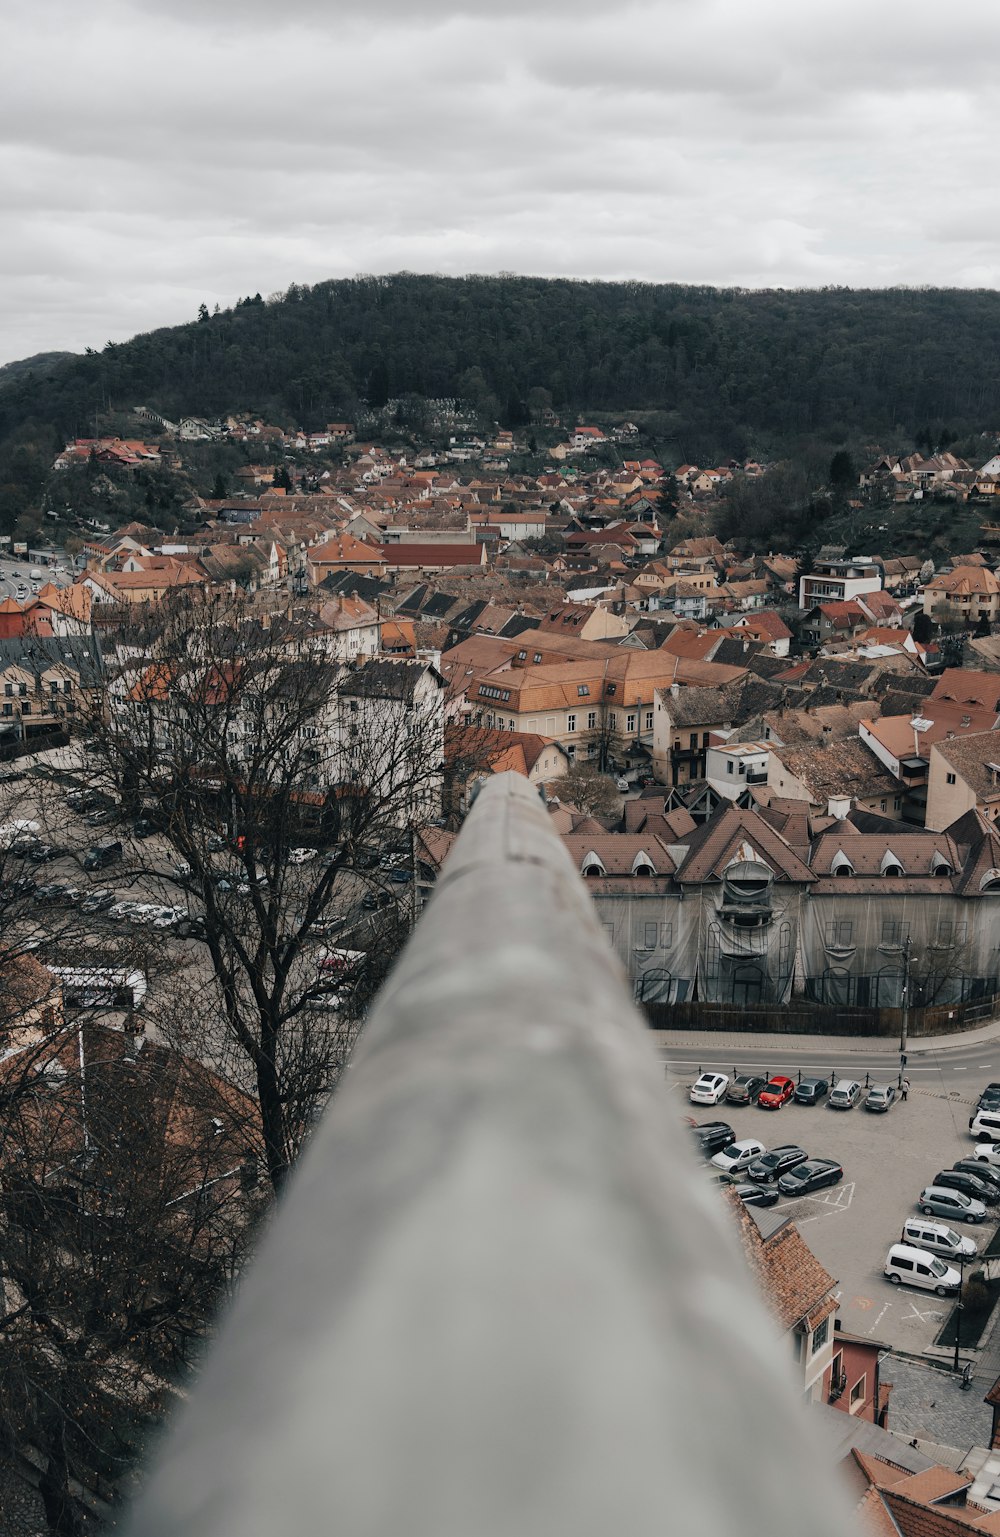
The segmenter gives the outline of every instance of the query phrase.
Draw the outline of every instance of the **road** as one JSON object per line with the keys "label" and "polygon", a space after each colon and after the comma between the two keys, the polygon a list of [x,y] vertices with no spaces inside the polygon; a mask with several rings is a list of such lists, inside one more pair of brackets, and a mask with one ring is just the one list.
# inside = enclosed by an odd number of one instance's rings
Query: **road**
{"label": "road", "polygon": [[[896,1044],[890,1041],[842,1043],[842,1038],[800,1044],[801,1038],[754,1038],[753,1044],[735,1045],[729,1038],[724,1046],[660,1044],[660,1053],[666,1067],[681,1076],[688,1072],[715,1069],[729,1073],[756,1070],[765,1074],[802,1071],[803,1076],[848,1077],[897,1080],[899,1073],[899,1054]],[[930,1050],[913,1041],[908,1046],[906,1074],[914,1088],[921,1087],[947,1092],[968,1091],[985,1075],[1000,1078],[1000,1025],[997,1021],[995,1040],[977,1038],[971,1041],[961,1037]]]}
{"label": "road", "polygon": [[[30,560],[26,557],[0,559],[0,599],[17,596],[18,589],[25,589],[30,593],[33,587],[39,587],[47,582],[52,582],[59,586],[67,585],[74,580],[70,560],[63,552],[57,552],[57,564],[45,566],[35,560]],[[30,574],[34,569],[42,572],[41,580],[32,581]]]}

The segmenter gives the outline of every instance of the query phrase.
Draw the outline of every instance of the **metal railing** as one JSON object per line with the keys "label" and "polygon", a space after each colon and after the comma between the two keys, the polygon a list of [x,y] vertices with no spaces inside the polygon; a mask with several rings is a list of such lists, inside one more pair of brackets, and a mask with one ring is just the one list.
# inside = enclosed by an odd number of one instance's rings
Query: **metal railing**
{"label": "metal railing", "polygon": [[354,1063],[293,1177],[129,1523],[138,1537],[594,1537],[768,1531],[779,1537],[829,1537],[849,1530],[845,1504],[818,1456],[793,1385],[790,1348],[763,1311],[717,1193],[701,1179],[656,1058],[584,888],[528,781],[502,774],[480,794],[424,916],[379,1000]]}

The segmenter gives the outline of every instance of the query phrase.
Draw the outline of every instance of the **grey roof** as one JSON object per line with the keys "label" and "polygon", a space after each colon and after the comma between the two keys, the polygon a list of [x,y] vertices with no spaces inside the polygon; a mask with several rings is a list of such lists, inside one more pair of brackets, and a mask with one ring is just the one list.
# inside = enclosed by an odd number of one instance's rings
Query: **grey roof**
{"label": "grey roof", "polygon": [[426,663],[401,659],[392,661],[373,660],[351,670],[341,681],[338,691],[342,696],[351,697],[391,698],[409,701],[413,699],[418,682],[425,672],[429,670]]}
{"label": "grey roof", "polygon": [[675,695],[668,688],[660,691],[672,725],[683,727],[692,725],[707,726],[724,723],[732,719],[733,701],[727,697],[727,691],[719,688],[690,686],[679,688]]}

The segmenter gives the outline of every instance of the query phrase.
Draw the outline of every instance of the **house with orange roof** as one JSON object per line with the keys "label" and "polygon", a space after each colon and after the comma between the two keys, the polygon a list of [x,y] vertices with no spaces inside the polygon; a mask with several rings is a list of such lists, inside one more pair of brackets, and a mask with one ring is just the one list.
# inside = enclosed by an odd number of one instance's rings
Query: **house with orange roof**
{"label": "house with orange roof", "polygon": [[923,587],[923,612],[939,622],[957,619],[963,622],[970,622],[985,618],[992,622],[1000,615],[1000,579],[986,567],[958,565],[950,572],[936,576]]}
{"label": "house with orange roof", "polygon": [[386,569],[386,560],[379,546],[361,540],[345,532],[326,539],[323,543],[311,546],[306,552],[306,566],[311,584],[316,587],[330,574],[338,571],[351,570],[363,575],[380,576]]}

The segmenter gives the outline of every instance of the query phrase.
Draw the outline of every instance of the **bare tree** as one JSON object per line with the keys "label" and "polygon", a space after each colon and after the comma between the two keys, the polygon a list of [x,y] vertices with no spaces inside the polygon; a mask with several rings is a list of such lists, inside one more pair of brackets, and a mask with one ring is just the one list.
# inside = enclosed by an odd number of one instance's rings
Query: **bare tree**
{"label": "bare tree", "polygon": [[128,1036],[82,1018],[46,1034],[35,1031],[5,1055],[0,1073],[0,1422],[7,1456],[26,1455],[38,1470],[37,1486],[51,1533],[72,1537],[91,1528],[86,1515],[96,1499],[113,1502],[120,1479],[138,1451],[143,1423],[159,1416],[204,1332],[219,1297],[233,1283],[261,1200],[253,1188],[254,1117],[245,1099],[202,1065],[150,1044],[138,1052]]}
{"label": "bare tree", "polygon": [[[268,1176],[277,1189],[322,1099],[335,1084],[351,998],[341,1010],[323,1008],[341,989],[344,966],[329,936],[342,923],[348,939],[385,851],[405,869],[414,831],[440,815],[443,762],[443,686],[440,676],[424,664],[392,659],[347,665],[331,657],[313,614],[269,614],[247,599],[206,601],[198,597],[144,614],[118,637],[118,657],[86,723],[91,749],[87,777],[117,799],[126,814],[156,825],[156,837],[144,840],[123,829],[130,878],[147,893],[155,889],[183,907],[200,942],[187,950],[172,986],[185,989],[187,1046],[254,1092]],[[384,926],[381,944],[397,944],[399,925]],[[412,884],[412,866],[386,894]]]}

